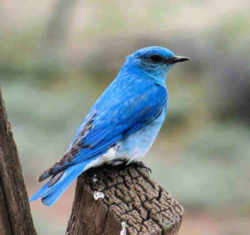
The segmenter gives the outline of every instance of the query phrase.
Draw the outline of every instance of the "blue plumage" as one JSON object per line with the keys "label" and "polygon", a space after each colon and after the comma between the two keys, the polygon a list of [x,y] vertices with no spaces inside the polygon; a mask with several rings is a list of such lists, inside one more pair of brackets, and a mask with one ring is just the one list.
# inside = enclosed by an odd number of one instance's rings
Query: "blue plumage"
{"label": "blue plumage", "polygon": [[165,48],[159,47],[149,47],[138,50],[127,58],[116,78],[98,99],[89,112],[77,131],[72,143],[63,158],[40,176],[39,181],[43,180],[50,177],[47,183],[37,192],[31,197],[30,201],[41,198],[43,203],[48,206],[53,204],[79,175],[88,169],[116,159],[124,159],[132,161],[144,155],[149,149],[153,143],[164,121],[166,115],[168,98],[167,87],[165,82],[168,71],[175,63],[188,60],[187,58],[175,56],[174,53]]}

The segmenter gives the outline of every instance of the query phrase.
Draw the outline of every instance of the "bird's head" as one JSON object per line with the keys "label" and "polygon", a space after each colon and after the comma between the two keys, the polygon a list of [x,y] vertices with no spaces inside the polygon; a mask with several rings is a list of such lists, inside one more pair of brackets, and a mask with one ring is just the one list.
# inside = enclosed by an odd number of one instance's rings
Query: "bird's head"
{"label": "bird's head", "polygon": [[137,72],[141,73],[139,72],[145,73],[154,79],[158,80],[160,82],[161,80],[164,81],[168,72],[173,65],[177,63],[182,62],[189,60],[189,58],[181,56],[177,56],[171,51],[166,48],[158,46],[151,46],[153,47],[148,47],[140,49],[135,52],[129,56],[128,57],[125,66]]}

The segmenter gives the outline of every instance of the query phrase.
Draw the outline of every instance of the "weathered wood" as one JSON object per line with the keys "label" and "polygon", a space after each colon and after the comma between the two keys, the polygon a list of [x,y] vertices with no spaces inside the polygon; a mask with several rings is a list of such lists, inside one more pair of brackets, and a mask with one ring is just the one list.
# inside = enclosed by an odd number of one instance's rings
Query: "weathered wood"
{"label": "weathered wood", "polygon": [[10,124],[7,120],[7,116],[3,102],[0,89],[0,235],[35,235],[36,233],[33,224],[27,194],[25,187],[21,168],[15,143],[12,134]]}
{"label": "weathered wood", "polygon": [[[73,208],[66,233],[68,235],[146,235],[173,235],[177,234],[182,221],[183,212],[183,208],[176,200],[171,197],[169,193],[151,179],[147,170],[134,165],[130,165],[126,167],[122,166],[105,168],[103,167],[95,170],[89,171],[78,178]],[[105,198],[94,199],[94,192],[102,192]],[[122,227],[126,222],[126,233],[122,233]]]}

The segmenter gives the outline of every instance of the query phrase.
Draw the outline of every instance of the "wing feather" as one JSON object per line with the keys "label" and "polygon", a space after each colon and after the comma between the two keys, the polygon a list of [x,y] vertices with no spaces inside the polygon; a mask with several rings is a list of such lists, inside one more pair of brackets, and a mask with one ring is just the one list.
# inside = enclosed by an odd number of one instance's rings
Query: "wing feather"
{"label": "wing feather", "polygon": [[51,176],[54,176],[69,166],[84,161],[93,157],[104,153],[112,146],[121,140],[126,136],[132,134],[157,118],[166,104],[167,98],[167,92],[164,88],[155,84],[148,89],[139,89],[136,95],[125,97],[107,108],[99,105],[94,106],[84,123],[78,131],[70,148],[59,162],[57,162],[40,176],[39,181],[41,181]]}

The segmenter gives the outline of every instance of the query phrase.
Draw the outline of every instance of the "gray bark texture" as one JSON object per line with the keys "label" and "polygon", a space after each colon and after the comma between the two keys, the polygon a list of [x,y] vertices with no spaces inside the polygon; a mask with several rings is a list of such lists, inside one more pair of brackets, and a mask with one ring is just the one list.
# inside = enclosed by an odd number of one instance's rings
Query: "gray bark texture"
{"label": "gray bark texture", "polygon": [[[148,170],[134,165],[125,166],[127,167],[122,166],[102,168],[90,171],[78,178],[74,202],[71,217],[68,224],[66,235],[145,235],[176,235],[180,227],[184,210],[182,206],[164,189],[150,178]],[[94,193],[99,192],[104,193],[104,198],[94,199]],[[125,229],[121,229],[125,224]]]}
{"label": "gray bark texture", "polygon": [[26,189],[24,183],[21,166],[19,160],[16,145],[14,141],[13,136],[11,130],[10,124],[7,119],[7,115],[5,109],[1,94],[1,88],[0,91],[0,235],[35,235],[36,233],[33,224]]}

